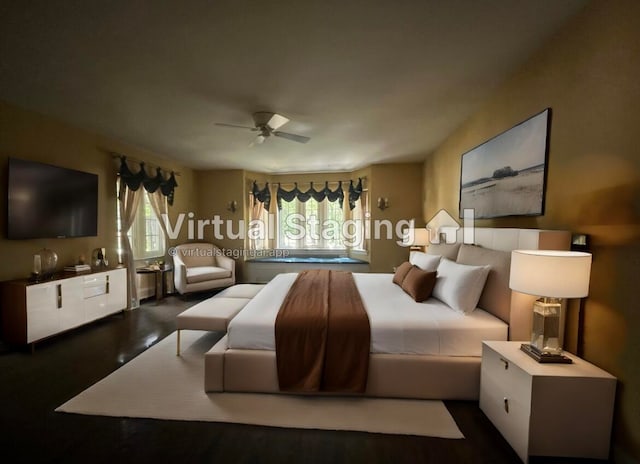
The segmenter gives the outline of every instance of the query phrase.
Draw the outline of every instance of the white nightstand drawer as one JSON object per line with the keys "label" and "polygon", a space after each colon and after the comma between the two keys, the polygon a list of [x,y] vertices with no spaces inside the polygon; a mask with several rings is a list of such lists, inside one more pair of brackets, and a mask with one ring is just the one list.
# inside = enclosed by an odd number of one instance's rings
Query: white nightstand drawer
{"label": "white nightstand drawer", "polygon": [[531,403],[531,377],[519,367],[506,358],[487,347],[483,345],[483,358],[481,372],[480,406],[483,411],[523,460],[526,461],[528,452]]}
{"label": "white nightstand drawer", "polygon": [[531,376],[511,360],[495,351],[486,345],[483,346],[481,372],[483,372],[497,384],[501,386],[505,393],[515,396],[517,392],[519,398],[526,394],[530,399],[531,387]]}

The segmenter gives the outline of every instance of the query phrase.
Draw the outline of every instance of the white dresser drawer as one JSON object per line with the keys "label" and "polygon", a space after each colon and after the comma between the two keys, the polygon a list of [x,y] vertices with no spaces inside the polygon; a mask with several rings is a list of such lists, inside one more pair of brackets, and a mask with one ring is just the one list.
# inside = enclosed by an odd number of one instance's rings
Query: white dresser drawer
{"label": "white dresser drawer", "polygon": [[84,277],[82,285],[83,289],[83,298],[87,299],[106,294],[107,292],[107,279],[105,273],[100,273],[98,274],[94,274]]}

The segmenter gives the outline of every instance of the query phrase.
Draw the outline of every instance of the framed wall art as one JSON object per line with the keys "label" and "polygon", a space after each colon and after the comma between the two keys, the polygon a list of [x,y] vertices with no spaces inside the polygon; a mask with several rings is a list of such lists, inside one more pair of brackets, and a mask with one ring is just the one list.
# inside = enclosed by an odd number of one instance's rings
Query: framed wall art
{"label": "framed wall art", "polygon": [[476,219],[526,215],[533,216],[544,214],[544,206],[550,120],[551,110],[548,108],[543,111],[476,147],[462,155],[461,166],[460,196],[459,209],[461,217],[464,209],[473,209]]}

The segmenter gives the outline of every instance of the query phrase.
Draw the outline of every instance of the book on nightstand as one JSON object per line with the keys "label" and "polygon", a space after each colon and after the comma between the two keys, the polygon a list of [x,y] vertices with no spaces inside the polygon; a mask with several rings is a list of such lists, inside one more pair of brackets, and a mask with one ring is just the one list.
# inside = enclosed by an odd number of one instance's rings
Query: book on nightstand
{"label": "book on nightstand", "polygon": [[64,269],[65,271],[74,272],[90,271],[91,270],[91,266],[87,264],[77,264],[75,265],[65,266]]}

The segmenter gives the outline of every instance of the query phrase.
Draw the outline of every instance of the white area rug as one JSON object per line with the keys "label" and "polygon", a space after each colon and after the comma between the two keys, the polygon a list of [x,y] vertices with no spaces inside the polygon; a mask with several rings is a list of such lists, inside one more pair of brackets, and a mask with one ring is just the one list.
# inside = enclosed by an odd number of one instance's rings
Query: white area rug
{"label": "white area rug", "polygon": [[176,333],[167,337],[105,378],[61,406],[56,411],[81,414],[178,420],[224,422],[307,429],[343,430],[453,438],[464,438],[442,401],[359,398],[315,397],[267,394],[225,393],[205,393],[203,386],[204,370],[203,355],[217,340],[213,334],[184,330],[182,334],[182,356],[176,356]]}

